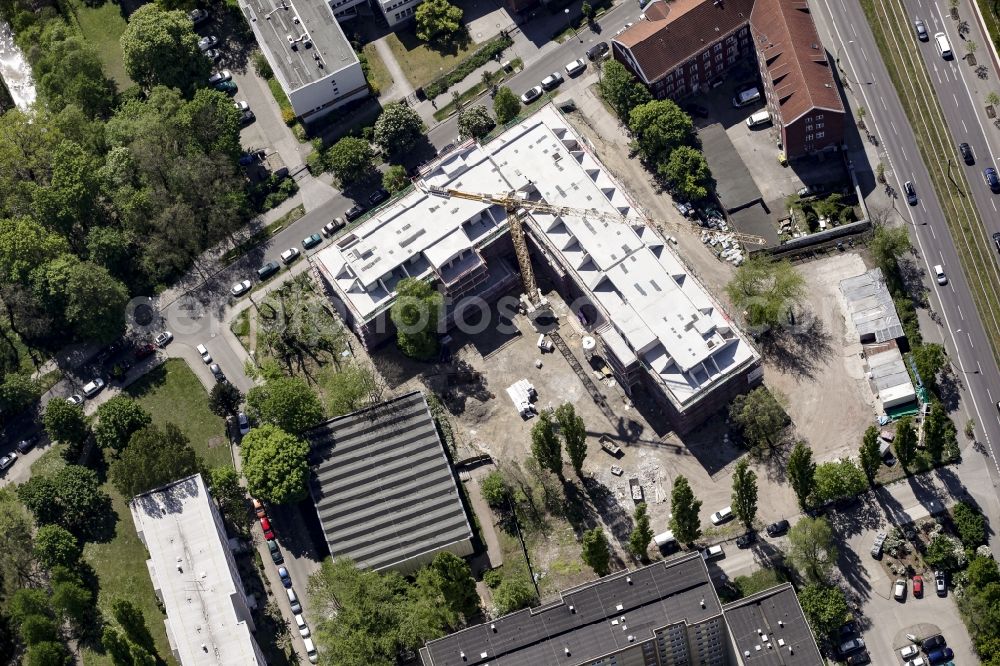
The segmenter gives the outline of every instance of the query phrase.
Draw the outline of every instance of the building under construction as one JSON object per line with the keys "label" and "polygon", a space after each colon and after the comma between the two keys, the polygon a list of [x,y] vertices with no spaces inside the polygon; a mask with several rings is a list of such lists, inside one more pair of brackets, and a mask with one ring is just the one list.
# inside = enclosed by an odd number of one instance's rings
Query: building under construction
{"label": "building under construction", "polygon": [[395,297],[395,284],[407,277],[431,280],[446,297],[447,309],[443,329],[455,325],[474,298],[490,302],[521,285],[527,288],[525,307],[539,305],[534,272],[548,279],[599,343],[597,351],[613,370],[623,389],[630,394],[641,387],[662,404],[676,431],[688,431],[738,394],[761,381],[760,355],[640,211],[622,185],[613,178],[557,110],[550,105],[482,146],[469,142],[437,159],[422,172],[413,190],[356,227],[313,257],[346,321],[366,347],[372,348],[395,335],[388,314]]}

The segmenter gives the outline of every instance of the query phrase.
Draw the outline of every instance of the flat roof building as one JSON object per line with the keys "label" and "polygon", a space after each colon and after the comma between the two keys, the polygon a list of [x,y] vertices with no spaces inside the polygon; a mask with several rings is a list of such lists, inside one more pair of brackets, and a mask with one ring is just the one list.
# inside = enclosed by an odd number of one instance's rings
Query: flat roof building
{"label": "flat roof building", "polygon": [[881,343],[892,340],[899,340],[905,336],[896,308],[880,268],[875,268],[858,275],[840,281],[840,290],[844,297],[846,306],[861,343]]}
{"label": "flat roof building", "polygon": [[[697,664],[705,666],[722,666],[753,663],[798,666],[821,666],[822,660],[791,588],[776,588],[724,608],[719,601],[701,554],[694,552],[632,571],[617,573],[563,592],[558,600],[537,608],[522,610],[427,643],[419,652],[423,666],[540,666],[550,664],[582,666]],[[777,655],[773,661],[750,661],[742,658],[742,645],[748,643],[745,626],[756,619],[758,627],[767,628],[768,638],[794,644],[795,655]],[[733,608],[734,616],[731,621],[727,609]]]}
{"label": "flat roof building", "polygon": [[723,606],[723,611],[739,661],[733,662],[747,666],[813,666],[826,663],[819,650],[792,586],[786,583]]}
{"label": "flat roof building", "polygon": [[229,546],[222,520],[202,478],[199,473],[134,497],[129,504],[138,536],[149,552],[147,566],[155,591],[167,614],[164,624],[172,653],[182,666],[263,666],[266,662],[253,635],[255,629],[246,595]]}
{"label": "flat roof building", "polygon": [[642,385],[664,404],[676,430],[686,431],[761,379],[760,356],[718,304],[644,218],[623,185],[608,172],[562,116],[551,104],[484,145],[468,142],[432,164],[420,177],[416,189],[389,205],[313,257],[351,327],[366,346],[375,346],[393,334],[386,313],[395,299],[395,285],[405,277],[433,280],[452,302],[451,315],[462,309],[462,298],[494,296],[517,282],[517,267],[512,267],[507,210],[488,201],[447,196],[446,189],[479,194],[516,196],[575,209],[557,214],[537,211],[523,215],[523,225],[535,265],[574,306],[589,330],[603,342],[602,352],[627,393]]}
{"label": "flat roof building", "polygon": [[392,569],[406,573],[430,562],[439,552],[449,551],[461,557],[472,554],[472,530],[464,509],[454,475],[423,394],[415,391],[359,411],[332,419],[305,434],[312,446],[310,491],[332,556],[351,558],[360,568]]}
{"label": "flat roof building", "polygon": [[306,0],[282,0],[279,4],[268,0],[240,0],[240,7],[275,75],[293,108],[296,116],[307,122],[320,117],[349,102],[368,96],[368,86],[359,60],[337,20],[329,3]]}

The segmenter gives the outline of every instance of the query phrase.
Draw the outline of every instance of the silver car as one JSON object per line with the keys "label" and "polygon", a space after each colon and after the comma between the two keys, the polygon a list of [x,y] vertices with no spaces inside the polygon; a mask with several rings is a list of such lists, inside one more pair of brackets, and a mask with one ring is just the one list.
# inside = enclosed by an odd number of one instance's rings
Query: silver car
{"label": "silver car", "polygon": [[544,92],[541,86],[535,86],[524,93],[521,97],[521,101],[525,104],[529,104],[533,102],[539,98]]}
{"label": "silver car", "polygon": [[241,296],[249,291],[252,285],[251,280],[244,280],[240,282],[235,284],[231,289],[231,294],[235,297]]}

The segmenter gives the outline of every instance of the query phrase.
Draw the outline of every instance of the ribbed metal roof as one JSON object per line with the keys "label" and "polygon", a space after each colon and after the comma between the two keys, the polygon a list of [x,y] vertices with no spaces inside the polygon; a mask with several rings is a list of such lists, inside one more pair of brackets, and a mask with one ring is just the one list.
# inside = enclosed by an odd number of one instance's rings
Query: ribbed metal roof
{"label": "ribbed metal roof", "polygon": [[858,332],[861,342],[883,342],[903,337],[903,329],[890,293],[880,269],[874,268],[860,275],[845,279],[840,282],[840,289],[843,294],[851,317]]}

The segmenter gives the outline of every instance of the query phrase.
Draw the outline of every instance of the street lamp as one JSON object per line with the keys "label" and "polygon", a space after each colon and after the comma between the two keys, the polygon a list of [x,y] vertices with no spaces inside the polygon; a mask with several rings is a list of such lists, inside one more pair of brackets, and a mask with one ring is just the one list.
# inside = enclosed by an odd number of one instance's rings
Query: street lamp
{"label": "street lamp", "polygon": [[572,31],[575,37],[579,39],[580,43],[583,43],[583,40],[576,28],[572,25],[570,17],[570,9],[565,7],[564,12],[566,17],[568,26]]}

